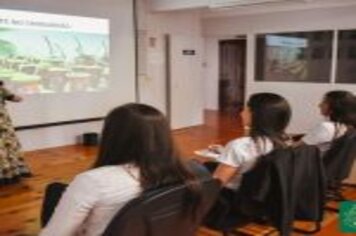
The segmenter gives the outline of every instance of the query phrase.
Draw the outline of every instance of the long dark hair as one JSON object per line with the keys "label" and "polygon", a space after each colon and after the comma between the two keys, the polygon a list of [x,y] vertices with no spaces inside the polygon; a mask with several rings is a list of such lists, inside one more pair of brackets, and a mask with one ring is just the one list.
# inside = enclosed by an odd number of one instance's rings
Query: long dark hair
{"label": "long dark hair", "polygon": [[347,125],[349,129],[356,129],[356,96],[349,97],[348,95],[348,98],[344,100],[344,106],[345,108],[341,117],[341,122],[346,125]]}
{"label": "long dark hair", "polygon": [[190,204],[193,208],[198,205],[200,199],[199,184],[194,174],[182,163],[174,144],[169,125],[163,114],[155,108],[143,104],[131,103],[113,109],[107,116],[105,120],[102,132],[102,138],[99,150],[99,154],[93,168],[105,166],[131,164],[139,168],[140,176],[140,183],[144,191],[151,190],[156,188],[179,183],[184,183],[188,185],[189,192]]}
{"label": "long dark hair", "polygon": [[289,123],[291,116],[291,109],[289,104],[286,99],[279,95],[271,93],[258,93],[251,96],[247,104],[247,105],[251,112],[251,126],[250,135],[258,145],[260,139],[264,140],[266,138],[272,141],[275,147],[285,147],[287,137],[285,131]]}
{"label": "long dark hair", "polygon": [[323,100],[327,105],[329,114],[328,114],[330,121],[334,123],[336,131],[334,135],[334,139],[338,137],[338,135],[341,131],[341,125],[345,125],[349,127],[355,125],[351,118],[351,109],[354,107],[351,105],[353,98],[354,100],[354,95],[350,92],[342,90],[334,90],[336,91],[331,91],[325,94]]}
{"label": "long dark hair", "polygon": [[349,102],[349,100],[353,98],[355,96],[350,92],[341,90],[337,90],[335,91],[331,91],[325,94],[324,97],[324,102],[326,102],[328,106],[329,112],[329,117],[330,121],[337,123],[343,123],[343,118],[348,111],[349,107],[345,104]]}

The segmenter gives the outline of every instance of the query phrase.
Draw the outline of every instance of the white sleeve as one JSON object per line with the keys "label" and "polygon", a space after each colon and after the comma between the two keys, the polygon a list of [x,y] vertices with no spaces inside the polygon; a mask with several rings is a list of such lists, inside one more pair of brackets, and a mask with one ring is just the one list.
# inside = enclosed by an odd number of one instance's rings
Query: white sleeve
{"label": "white sleeve", "polygon": [[332,124],[321,123],[315,127],[308,133],[302,138],[302,141],[307,144],[310,145],[317,145],[325,143],[331,142],[334,136],[334,130],[332,126]]}
{"label": "white sleeve", "polygon": [[218,159],[218,161],[224,164],[234,167],[240,167],[245,164],[248,158],[249,154],[248,150],[246,150],[246,145],[244,145],[243,140],[236,140],[227,144],[223,152]]}
{"label": "white sleeve", "polygon": [[60,201],[56,209],[47,226],[41,231],[40,236],[75,236],[85,220],[96,203],[99,195],[98,190],[99,189],[95,186],[95,182],[88,176],[84,175],[78,175],[70,184],[62,196]]}

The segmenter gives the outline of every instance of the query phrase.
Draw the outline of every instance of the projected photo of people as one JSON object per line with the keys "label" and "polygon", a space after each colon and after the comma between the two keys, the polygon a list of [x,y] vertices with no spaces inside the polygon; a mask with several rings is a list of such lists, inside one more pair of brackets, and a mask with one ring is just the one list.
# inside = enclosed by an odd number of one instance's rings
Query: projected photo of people
{"label": "projected photo of people", "polygon": [[[332,43],[331,42],[332,34],[328,32],[308,32],[306,33],[290,33],[272,34],[260,35],[257,37],[256,70],[256,80],[273,81],[315,82],[327,82],[330,77]],[[320,68],[325,68],[324,70],[320,70]]]}
{"label": "projected photo of people", "polygon": [[[108,87],[109,67],[109,48],[108,23],[100,19],[87,19],[86,23],[95,25],[92,29],[82,28],[82,21],[81,17],[60,16],[54,14],[53,20],[49,19],[47,22],[36,20],[36,17],[31,16],[31,21],[23,17],[19,20],[17,15],[13,14],[10,18],[5,21],[0,19],[0,80],[2,80],[12,89],[17,92],[25,94],[44,93],[72,92],[77,91],[100,91],[104,90]],[[101,30],[96,31],[97,27],[105,23],[105,31]]]}

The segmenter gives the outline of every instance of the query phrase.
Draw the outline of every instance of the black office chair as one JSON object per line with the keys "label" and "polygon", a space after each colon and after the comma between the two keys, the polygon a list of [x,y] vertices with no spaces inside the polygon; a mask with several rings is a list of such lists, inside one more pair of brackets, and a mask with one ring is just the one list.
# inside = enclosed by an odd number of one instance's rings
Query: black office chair
{"label": "black office chair", "polygon": [[113,219],[102,236],[190,236],[194,236],[203,218],[215,201],[220,190],[220,181],[209,178],[202,181],[202,201],[194,215],[192,212],[185,212],[188,210],[184,207],[185,195],[188,188],[184,185],[178,185],[157,190],[146,193],[139,197],[129,202]]}
{"label": "black office chair", "polygon": [[[346,185],[341,183],[347,178],[348,178],[352,170],[352,167],[356,158],[356,131],[354,130],[348,132],[344,135],[333,142],[329,150],[325,154],[323,161],[327,178],[328,184],[328,200],[337,201],[342,201],[346,200],[342,193],[341,188]],[[333,210],[337,212],[337,209],[331,208],[327,209]],[[355,185],[347,185],[352,187],[356,187]]]}
{"label": "black office chair", "polygon": [[[270,226],[274,226],[280,233],[280,235],[289,235],[292,230],[306,234],[315,233],[320,230],[323,213],[325,190],[325,180],[319,151],[317,147],[304,145],[296,148],[292,148],[278,149],[260,158],[255,167],[250,171],[244,174],[240,187],[234,199],[234,209],[229,213],[225,219],[217,224],[212,220],[207,222],[207,226],[212,229],[221,231],[224,235],[233,234],[239,234],[236,228],[243,227],[249,223],[266,224]],[[315,228],[309,231],[298,229],[293,229],[292,224],[294,220],[303,220],[315,223]],[[269,230],[268,234],[273,232]]]}

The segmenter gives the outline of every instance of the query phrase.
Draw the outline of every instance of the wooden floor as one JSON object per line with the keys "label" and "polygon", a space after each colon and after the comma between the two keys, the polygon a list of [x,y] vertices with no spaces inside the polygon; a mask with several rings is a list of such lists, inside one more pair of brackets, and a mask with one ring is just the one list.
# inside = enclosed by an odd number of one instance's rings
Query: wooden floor
{"label": "wooden floor", "polygon": [[[34,177],[12,186],[0,187],[0,236],[29,236],[38,235],[39,229],[39,222],[40,208],[44,189],[47,184],[54,181],[68,182],[77,174],[89,168],[95,157],[97,149],[79,146],[69,146],[30,152],[26,153],[26,160],[31,166],[34,173]],[[176,142],[184,157],[191,157],[194,150],[206,147],[207,145],[215,143],[225,143],[229,140],[242,135],[241,123],[236,118],[227,115],[221,116],[213,112],[206,112],[205,125],[182,130],[178,130],[174,132]],[[337,215],[331,214],[326,217],[325,226],[318,235],[343,235],[338,232],[337,223]],[[255,226],[251,225],[240,231],[247,234],[254,235],[261,235],[261,232],[269,229],[265,227]],[[219,233],[202,228],[196,236],[219,236]],[[356,200],[356,192],[350,192],[349,194]],[[307,227],[305,223],[301,227]]]}

